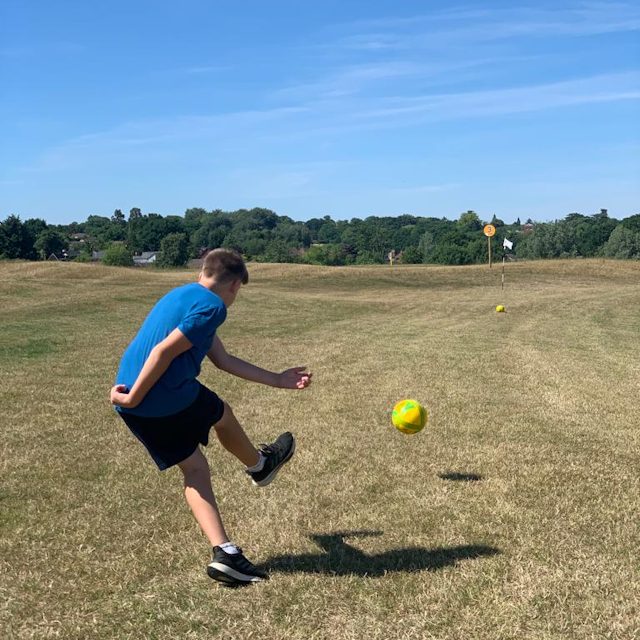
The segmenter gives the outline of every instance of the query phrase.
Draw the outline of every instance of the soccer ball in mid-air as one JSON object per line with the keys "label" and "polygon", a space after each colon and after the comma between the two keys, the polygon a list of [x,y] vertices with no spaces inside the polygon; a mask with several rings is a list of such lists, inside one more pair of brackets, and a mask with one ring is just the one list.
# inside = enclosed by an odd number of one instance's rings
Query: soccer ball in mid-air
{"label": "soccer ball in mid-air", "polygon": [[406,434],[414,434],[419,432],[425,425],[427,421],[427,413],[423,406],[415,400],[407,399],[397,403],[393,409],[392,418],[393,425],[400,431]]}

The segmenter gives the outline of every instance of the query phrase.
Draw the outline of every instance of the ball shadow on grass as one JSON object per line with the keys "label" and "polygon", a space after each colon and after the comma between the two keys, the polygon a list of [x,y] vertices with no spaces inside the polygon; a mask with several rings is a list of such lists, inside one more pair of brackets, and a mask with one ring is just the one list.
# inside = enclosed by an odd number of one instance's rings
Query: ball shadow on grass
{"label": "ball shadow on grass", "polygon": [[446,473],[441,473],[438,477],[444,480],[463,482],[477,482],[483,480],[483,476],[473,473],[448,472]]}
{"label": "ball shadow on grass", "polygon": [[484,545],[464,545],[430,549],[418,547],[399,548],[372,555],[366,554],[347,543],[343,538],[352,537],[365,537],[382,535],[382,531],[343,531],[330,534],[312,535],[311,539],[319,545],[323,552],[314,554],[286,555],[272,557],[261,565],[262,569],[275,572],[291,573],[300,572],[342,576],[353,575],[365,577],[379,577],[390,572],[408,572],[433,571],[455,565],[461,561],[474,559],[485,556],[491,556],[501,553],[499,549]]}

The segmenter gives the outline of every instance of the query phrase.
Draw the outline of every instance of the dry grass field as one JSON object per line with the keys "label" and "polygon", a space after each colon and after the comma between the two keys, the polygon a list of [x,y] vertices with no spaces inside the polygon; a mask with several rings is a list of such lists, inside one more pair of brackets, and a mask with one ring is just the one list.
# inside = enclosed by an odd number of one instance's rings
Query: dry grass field
{"label": "dry grass field", "polygon": [[[437,268],[424,266],[329,268],[288,265],[251,265],[251,279],[219,332],[229,352],[270,369],[307,364],[315,374],[313,386],[304,392],[276,390],[234,379],[205,363],[201,379],[229,402],[256,443],[268,441],[287,428],[299,438],[296,456],[274,484],[262,490],[250,485],[240,465],[213,440],[207,450],[220,507],[232,537],[252,560],[270,569],[271,581],[241,589],[226,589],[211,581],[205,573],[210,551],[183,499],[180,472],[159,472],[107,403],[108,394],[121,354],[155,301],[171,288],[195,278],[195,272],[120,269],[78,264],[0,263],[0,407],[2,443],[0,463],[0,637],[10,639],[426,640],[631,639],[640,637],[640,263],[578,261],[508,264],[505,291],[500,288],[500,267]],[[430,419],[423,433],[407,437],[390,426],[391,408],[402,398],[416,398],[426,406]],[[504,315],[493,312],[496,304],[507,306]]]}

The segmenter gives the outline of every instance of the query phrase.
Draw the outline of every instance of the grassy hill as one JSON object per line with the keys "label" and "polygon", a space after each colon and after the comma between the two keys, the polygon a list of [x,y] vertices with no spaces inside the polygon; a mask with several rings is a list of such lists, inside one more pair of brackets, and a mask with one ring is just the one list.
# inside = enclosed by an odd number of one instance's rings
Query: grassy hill
{"label": "grassy hill", "polygon": [[[296,433],[299,448],[290,466],[266,490],[250,486],[240,465],[214,441],[206,449],[221,510],[231,535],[251,559],[271,569],[271,581],[242,590],[226,590],[206,578],[209,549],[183,499],[179,471],[159,472],[107,403],[120,356],[155,301],[170,289],[193,279],[196,272],[121,269],[79,264],[0,263],[0,347],[2,439],[0,466],[0,625],[6,638],[258,639],[566,639],[633,638],[640,628],[638,553],[640,314],[640,263],[590,260],[508,264],[505,290],[500,287],[500,267],[400,267],[329,268],[294,265],[250,265],[250,278],[220,331],[228,351],[270,369],[307,364],[315,374],[313,386],[304,392],[274,390],[229,377],[204,363],[201,379],[229,402],[255,442],[269,441],[286,428]],[[430,419],[423,433],[407,437],[390,426],[391,408],[402,398],[416,398],[426,406]],[[504,303],[507,313],[495,314],[495,305]]]}

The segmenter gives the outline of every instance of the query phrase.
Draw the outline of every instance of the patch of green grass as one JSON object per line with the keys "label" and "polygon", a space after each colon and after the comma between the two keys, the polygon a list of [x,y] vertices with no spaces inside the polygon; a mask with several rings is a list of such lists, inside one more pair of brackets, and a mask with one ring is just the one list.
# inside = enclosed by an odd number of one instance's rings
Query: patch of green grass
{"label": "patch of green grass", "polygon": [[21,323],[5,324],[0,335],[0,364],[6,366],[13,362],[34,359],[41,359],[60,352],[61,348],[65,341],[62,334],[59,330],[53,329],[43,316],[38,320],[33,314],[29,319]]}
{"label": "patch of green grass", "polygon": [[20,297],[30,298],[38,294],[38,290],[34,287],[15,287],[8,292],[3,292],[4,296],[5,295]]}
{"label": "patch of green grass", "polygon": [[6,364],[13,360],[40,358],[59,352],[58,344],[46,338],[28,338],[22,342],[5,345],[0,345],[0,364]]}

